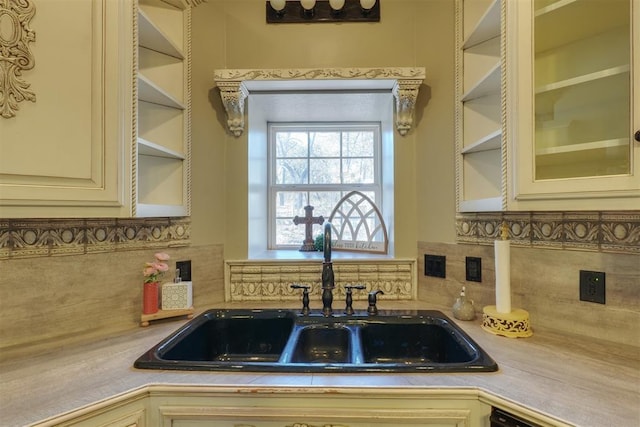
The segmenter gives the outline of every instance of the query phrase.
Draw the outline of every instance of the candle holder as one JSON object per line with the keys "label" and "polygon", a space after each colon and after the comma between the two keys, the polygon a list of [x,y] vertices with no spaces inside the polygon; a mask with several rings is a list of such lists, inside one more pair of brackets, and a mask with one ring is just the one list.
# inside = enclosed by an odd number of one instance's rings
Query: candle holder
{"label": "candle holder", "polygon": [[483,318],[481,327],[486,331],[496,335],[506,336],[511,338],[526,337],[530,337],[533,333],[530,326],[529,318],[529,314],[526,310],[520,309],[514,309],[507,313],[499,313],[495,305],[483,307]]}
{"label": "candle holder", "polygon": [[500,232],[500,239],[494,242],[495,258],[496,290],[496,305],[486,306],[483,309],[483,315],[482,328],[487,331],[496,335],[500,335],[513,338],[522,337],[528,337],[532,335],[532,331],[530,327],[529,314],[526,310],[520,309],[512,309],[511,305],[510,272],[510,257],[509,226],[503,221]]}

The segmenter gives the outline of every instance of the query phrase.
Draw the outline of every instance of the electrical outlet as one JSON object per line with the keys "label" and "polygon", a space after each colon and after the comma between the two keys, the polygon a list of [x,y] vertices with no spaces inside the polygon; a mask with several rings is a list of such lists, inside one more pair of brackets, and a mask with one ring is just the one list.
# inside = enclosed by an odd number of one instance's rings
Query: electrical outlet
{"label": "electrical outlet", "polygon": [[605,304],[606,295],[605,292],[605,273],[603,272],[580,270],[580,300],[583,301]]}
{"label": "electrical outlet", "polygon": [[191,260],[186,260],[184,261],[177,261],[176,264],[176,269],[179,269],[180,273],[180,277],[182,281],[192,281],[191,274]]}
{"label": "electrical outlet", "polygon": [[424,272],[425,276],[444,278],[446,277],[446,257],[437,255],[427,255],[426,253],[424,257],[425,261]]}
{"label": "electrical outlet", "polygon": [[482,282],[482,275],[481,258],[477,257],[466,257],[465,262],[466,277],[466,281]]}

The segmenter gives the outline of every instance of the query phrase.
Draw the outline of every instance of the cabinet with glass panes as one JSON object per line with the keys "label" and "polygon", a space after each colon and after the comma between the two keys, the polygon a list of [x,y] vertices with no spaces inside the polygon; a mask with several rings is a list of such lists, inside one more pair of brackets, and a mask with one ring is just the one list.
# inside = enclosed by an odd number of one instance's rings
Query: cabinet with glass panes
{"label": "cabinet with glass panes", "polygon": [[637,89],[638,85],[638,58],[640,22],[640,2],[635,0],[534,0],[514,2],[510,18],[515,20],[518,32],[514,37],[517,60],[511,83],[507,90],[508,104],[515,106],[507,115],[512,160],[509,181],[514,183],[509,208],[520,209],[583,210],[640,209],[640,142],[635,141],[634,134],[640,127]]}

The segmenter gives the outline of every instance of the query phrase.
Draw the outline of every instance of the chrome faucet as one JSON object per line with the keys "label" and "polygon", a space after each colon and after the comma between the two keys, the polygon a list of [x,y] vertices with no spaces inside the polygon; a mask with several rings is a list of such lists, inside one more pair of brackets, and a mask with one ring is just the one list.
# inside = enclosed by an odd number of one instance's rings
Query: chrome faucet
{"label": "chrome faucet", "polygon": [[331,259],[331,224],[325,221],[324,226],[323,242],[324,258],[322,273],[322,299],[323,307],[322,311],[324,316],[330,316],[332,312],[332,306],[333,296],[332,292],[335,286],[334,274]]}

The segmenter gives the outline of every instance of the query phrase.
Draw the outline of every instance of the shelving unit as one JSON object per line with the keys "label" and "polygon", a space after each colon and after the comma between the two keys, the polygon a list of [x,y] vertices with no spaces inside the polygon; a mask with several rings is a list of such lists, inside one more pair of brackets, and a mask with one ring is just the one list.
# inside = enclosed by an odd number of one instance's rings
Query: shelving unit
{"label": "shelving unit", "polygon": [[139,0],[138,5],[137,108],[138,121],[136,155],[135,216],[142,217],[171,216],[189,216],[190,156],[190,98],[189,75],[190,69],[189,46],[189,32],[190,9],[178,0]]}
{"label": "shelving unit", "polygon": [[502,80],[503,56],[501,50],[502,0],[460,0],[456,3],[458,20],[457,39],[457,100],[456,104],[457,184],[458,212],[499,211],[503,209],[502,166],[503,127],[501,110],[502,100]]}

